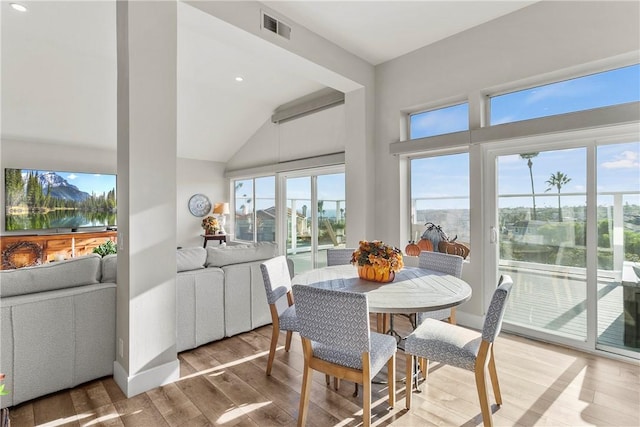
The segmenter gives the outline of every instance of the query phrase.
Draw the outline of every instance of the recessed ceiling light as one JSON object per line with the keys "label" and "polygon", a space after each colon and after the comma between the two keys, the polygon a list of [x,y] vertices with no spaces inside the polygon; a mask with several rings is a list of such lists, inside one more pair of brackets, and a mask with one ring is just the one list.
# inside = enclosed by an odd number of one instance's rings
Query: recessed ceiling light
{"label": "recessed ceiling light", "polygon": [[235,77],[235,81],[240,82],[241,82],[245,79],[244,78],[240,76],[236,76],[238,77]]}
{"label": "recessed ceiling light", "polygon": [[26,12],[27,10],[27,8],[23,5],[16,3],[10,3],[10,5],[14,10],[22,12]]}

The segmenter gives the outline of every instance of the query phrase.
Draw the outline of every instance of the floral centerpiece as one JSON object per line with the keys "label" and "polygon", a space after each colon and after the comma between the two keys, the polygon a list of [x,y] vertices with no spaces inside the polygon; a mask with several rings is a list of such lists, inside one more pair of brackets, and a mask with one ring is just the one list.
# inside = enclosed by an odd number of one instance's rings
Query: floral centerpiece
{"label": "floral centerpiece", "polygon": [[397,248],[376,240],[377,241],[360,241],[358,249],[353,252],[351,262],[358,267],[358,272],[360,277],[366,280],[381,282],[390,282],[394,280],[395,276],[395,272],[400,271],[404,266],[401,250]]}
{"label": "floral centerpiece", "polygon": [[215,234],[219,231],[220,227],[218,220],[214,217],[212,216],[206,216],[202,221],[202,227],[205,231],[205,234]]}

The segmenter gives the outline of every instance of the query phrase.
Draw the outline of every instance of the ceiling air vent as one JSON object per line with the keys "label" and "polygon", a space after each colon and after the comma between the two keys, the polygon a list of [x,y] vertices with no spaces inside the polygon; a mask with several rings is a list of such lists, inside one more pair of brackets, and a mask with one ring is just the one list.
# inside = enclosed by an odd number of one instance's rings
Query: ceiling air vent
{"label": "ceiling air vent", "polygon": [[290,39],[291,27],[288,25],[262,12],[262,28],[266,30],[276,34],[289,40]]}

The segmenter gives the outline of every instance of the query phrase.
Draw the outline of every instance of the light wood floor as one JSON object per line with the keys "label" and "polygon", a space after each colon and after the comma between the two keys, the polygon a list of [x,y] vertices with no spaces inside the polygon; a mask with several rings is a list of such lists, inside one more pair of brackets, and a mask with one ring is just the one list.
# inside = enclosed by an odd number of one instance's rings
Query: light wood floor
{"label": "light wood floor", "polygon": [[[12,426],[154,426],[270,426],[295,425],[297,418],[302,364],[301,343],[295,334],[291,353],[285,353],[282,334],[271,377],[264,375],[271,328],[266,326],[254,331],[206,345],[180,354],[181,379],[175,383],[126,399],[111,377],[106,378],[10,408]],[[580,426],[585,425],[640,426],[640,366],[596,356],[503,333],[494,345],[503,399],[502,407],[493,406],[494,424],[506,426]],[[380,426],[474,426],[482,423],[472,372],[431,363],[429,381],[420,385],[422,392],[415,394],[411,412],[404,408],[405,387],[403,382],[397,382],[397,404],[392,410],[387,407],[385,385],[373,385],[373,424]],[[343,382],[338,391],[326,387],[323,375],[315,373],[308,425],[319,426],[361,426],[361,396],[353,398],[354,384]],[[397,376],[402,379],[405,365],[403,352],[399,351],[397,357]],[[397,317],[395,326],[408,331],[409,323]]]}

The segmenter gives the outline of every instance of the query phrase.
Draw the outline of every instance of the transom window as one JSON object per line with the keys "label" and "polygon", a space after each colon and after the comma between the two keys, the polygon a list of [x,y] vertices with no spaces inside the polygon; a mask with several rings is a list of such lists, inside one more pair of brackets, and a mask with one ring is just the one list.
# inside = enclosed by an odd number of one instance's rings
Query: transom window
{"label": "transom window", "polygon": [[462,131],[469,129],[469,111],[468,102],[447,107],[411,114],[409,118],[410,122],[410,139],[414,139],[427,137]]}
{"label": "transom window", "polygon": [[629,66],[595,74],[539,86],[527,89],[490,97],[490,124],[495,125],[580,111],[640,101],[640,64]]}

